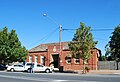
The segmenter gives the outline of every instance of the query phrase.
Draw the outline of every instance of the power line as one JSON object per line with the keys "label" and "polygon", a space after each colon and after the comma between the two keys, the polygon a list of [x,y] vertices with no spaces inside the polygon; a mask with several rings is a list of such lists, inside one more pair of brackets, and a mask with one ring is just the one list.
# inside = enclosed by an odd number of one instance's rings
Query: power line
{"label": "power line", "polygon": [[110,31],[115,29],[91,29],[91,31]]}
{"label": "power line", "polygon": [[52,31],[41,38],[41,39],[34,43],[29,46],[30,47],[40,42],[41,40],[43,42],[44,40],[44,42],[54,34],[59,28],[58,27]]}
{"label": "power line", "polygon": [[[41,39],[34,43],[29,46],[31,46],[36,44],[41,41],[44,42],[49,38],[51,37],[49,36],[52,36],[59,28],[58,27],[52,31],[41,38]],[[114,29],[91,29],[91,31],[109,31]],[[62,31],[66,31],[70,33],[75,33],[69,30],[78,30],[76,29],[62,29]]]}
{"label": "power line", "polygon": [[[108,30],[106,31],[112,30],[114,29],[92,29],[92,31],[103,31]],[[62,30],[73,34],[75,33],[72,31],[76,29],[74,29],[64,29]],[[97,40],[108,41],[108,40],[100,38],[93,38]]]}
{"label": "power line", "polygon": [[63,31],[66,30],[78,30],[76,29],[62,29]]}
{"label": "power line", "polygon": [[75,33],[73,31],[69,30],[64,30],[64,29],[62,30],[70,33]]}
{"label": "power line", "polygon": [[49,36],[46,36],[46,39],[45,37],[43,42],[47,41],[49,37],[50,38],[59,28],[58,28],[54,30],[49,34],[47,35]]}
{"label": "power line", "polygon": [[[91,29],[91,31],[110,31],[115,29]],[[66,30],[78,30],[76,29],[63,29],[63,31]]]}

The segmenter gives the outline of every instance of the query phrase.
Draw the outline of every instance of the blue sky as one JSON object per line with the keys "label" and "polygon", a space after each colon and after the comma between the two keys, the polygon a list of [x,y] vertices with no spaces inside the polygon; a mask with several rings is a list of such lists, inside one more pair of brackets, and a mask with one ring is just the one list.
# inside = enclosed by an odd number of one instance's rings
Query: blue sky
{"label": "blue sky", "polygon": [[[65,29],[77,29],[79,26],[81,21],[82,22],[86,24],[86,26],[91,26],[92,29],[114,29],[119,23],[120,25],[120,4],[119,6],[120,0],[0,0],[0,29],[1,29],[6,26],[9,30],[15,29],[22,44],[23,45],[28,49],[30,49],[40,44],[55,42],[59,42],[59,29],[57,29],[59,26],[60,25],[62,25],[62,28]],[[113,31],[113,30],[105,31],[92,31],[93,35],[95,41],[98,41],[97,48],[101,49],[103,54],[105,53],[104,48],[108,41],[110,36]],[[62,36],[62,41],[71,41],[75,32],[75,30],[72,31],[70,30],[68,31],[63,31]],[[42,14],[47,13],[49,17],[53,18],[51,20],[47,17],[42,16],[44,15]],[[55,20],[58,25],[56,25],[52,20]]]}

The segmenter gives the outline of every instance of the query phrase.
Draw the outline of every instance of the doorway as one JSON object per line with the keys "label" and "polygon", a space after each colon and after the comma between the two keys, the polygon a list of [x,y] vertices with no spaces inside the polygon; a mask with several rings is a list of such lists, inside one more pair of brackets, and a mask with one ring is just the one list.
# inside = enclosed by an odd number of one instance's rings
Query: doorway
{"label": "doorway", "polygon": [[52,56],[53,60],[53,64],[54,68],[59,68],[59,54],[53,54]]}

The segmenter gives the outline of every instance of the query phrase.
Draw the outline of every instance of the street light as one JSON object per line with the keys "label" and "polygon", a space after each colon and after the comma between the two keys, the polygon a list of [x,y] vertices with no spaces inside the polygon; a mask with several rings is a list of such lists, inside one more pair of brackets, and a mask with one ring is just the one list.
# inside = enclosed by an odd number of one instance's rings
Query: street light
{"label": "street light", "polygon": [[52,19],[54,18],[52,18],[48,15],[45,13],[44,12],[43,16],[48,18],[49,19],[57,26],[59,26],[57,22],[54,20]]}
{"label": "street light", "polygon": [[[49,19],[57,26],[59,26],[59,46],[60,44],[59,49],[59,55],[63,55],[62,54],[62,43],[61,45],[62,37],[62,25],[58,25],[58,23],[45,13],[44,12],[43,16],[48,18]],[[59,64],[60,62],[61,62],[60,60]],[[61,56],[59,56],[59,57],[60,57]],[[59,65],[59,66],[60,66],[61,65]]]}

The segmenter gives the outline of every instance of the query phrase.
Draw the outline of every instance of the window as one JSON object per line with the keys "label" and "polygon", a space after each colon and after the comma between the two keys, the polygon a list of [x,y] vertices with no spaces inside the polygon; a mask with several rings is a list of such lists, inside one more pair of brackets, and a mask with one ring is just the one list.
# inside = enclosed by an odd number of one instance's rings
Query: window
{"label": "window", "polygon": [[14,65],[14,67],[24,67],[21,65]]}
{"label": "window", "polygon": [[68,57],[66,60],[66,61],[69,65],[71,62],[71,57]]}
{"label": "window", "polygon": [[38,64],[37,67],[43,67],[43,66]]}
{"label": "window", "polygon": [[71,64],[72,60],[72,55],[68,53],[68,55],[67,53],[65,59],[67,64]]}
{"label": "window", "polygon": [[20,67],[24,67],[22,65],[18,65]]}
{"label": "window", "polygon": [[14,67],[20,67],[18,65],[14,65]]}
{"label": "window", "polygon": [[29,62],[34,62],[32,60],[32,56],[29,56]]}
{"label": "window", "polygon": [[75,64],[79,64],[80,63],[80,59],[79,58],[75,58]]}
{"label": "window", "polygon": [[26,63],[26,66],[30,66],[34,65],[34,63]]}
{"label": "window", "polygon": [[44,65],[45,65],[45,56],[41,56],[40,60],[41,58],[41,64]]}
{"label": "window", "polygon": [[35,58],[35,62],[38,63],[38,56],[36,54]]}

